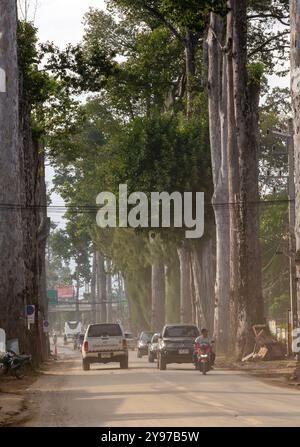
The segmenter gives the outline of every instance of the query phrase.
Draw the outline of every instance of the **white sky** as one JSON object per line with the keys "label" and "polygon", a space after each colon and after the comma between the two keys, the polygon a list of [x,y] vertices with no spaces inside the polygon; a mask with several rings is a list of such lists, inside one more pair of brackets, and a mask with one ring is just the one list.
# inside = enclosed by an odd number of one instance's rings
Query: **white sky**
{"label": "white sky", "polygon": [[41,41],[52,41],[61,47],[68,43],[77,43],[80,41],[83,34],[83,17],[90,7],[94,7],[100,9],[105,9],[105,0],[38,0],[38,5],[36,15],[35,25],[39,30],[39,37]]}
{"label": "white sky", "polygon": [[[105,0],[38,0],[36,13],[34,9],[35,0],[31,0],[31,8],[28,13],[30,20],[35,12],[35,25],[38,29],[38,37],[41,42],[52,41],[57,45],[62,48],[69,43],[76,44],[82,39],[84,27],[83,24],[83,17],[90,7],[95,7],[99,9],[105,9]],[[48,213],[52,220],[61,227],[65,226],[62,219],[63,213],[49,211]],[[51,180],[54,175],[54,169],[46,165],[46,179],[49,190],[51,187]],[[64,202],[59,195],[53,193],[51,197],[52,201],[52,205],[64,206]]]}

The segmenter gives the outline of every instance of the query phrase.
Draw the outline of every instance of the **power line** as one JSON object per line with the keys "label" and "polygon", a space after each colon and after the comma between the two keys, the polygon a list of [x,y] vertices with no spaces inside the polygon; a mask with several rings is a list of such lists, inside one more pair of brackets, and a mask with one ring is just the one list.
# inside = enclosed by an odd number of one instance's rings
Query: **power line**
{"label": "power line", "polygon": [[[62,213],[63,212],[72,212],[76,213],[89,212],[97,212],[101,207],[94,205],[53,205],[55,206],[47,205],[27,205],[19,204],[5,203],[0,205],[0,211],[3,210],[47,210],[51,212],[51,213],[56,212]],[[263,200],[253,201],[226,202],[214,203],[206,203],[204,207],[227,207],[231,206],[233,207],[249,205],[282,205],[296,202],[295,199],[286,199]]]}

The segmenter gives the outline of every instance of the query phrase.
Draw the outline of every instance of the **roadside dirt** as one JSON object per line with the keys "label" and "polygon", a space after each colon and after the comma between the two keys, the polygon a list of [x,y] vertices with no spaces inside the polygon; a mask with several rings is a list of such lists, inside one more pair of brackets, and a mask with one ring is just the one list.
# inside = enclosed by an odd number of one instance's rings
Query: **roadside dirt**
{"label": "roadside dirt", "polygon": [[260,379],[266,383],[279,386],[296,389],[300,389],[300,381],[296,381],[291,379],[295,370],[296,362],[297,361],[289,359],[277,361],[266,361],[236,362],[228,360],[221,356],[216,362],[216,366],[221,369],[240,371]]}
{"label": "roadside dirt", "polygon": [[54,363],[54,359],[44,363],[39,370],[34,370],[30,369],[26,372],[26,376],[20,380],[13,377],[0,376],[0,427],[6,427],[19,424],[30,417],[30,413],[24,392]]}

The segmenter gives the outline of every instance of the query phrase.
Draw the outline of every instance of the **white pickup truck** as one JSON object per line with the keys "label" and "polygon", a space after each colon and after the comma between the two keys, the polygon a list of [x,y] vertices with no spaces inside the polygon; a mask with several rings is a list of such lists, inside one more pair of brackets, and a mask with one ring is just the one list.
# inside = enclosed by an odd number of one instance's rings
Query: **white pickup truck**
{"label": "white pickup truck", "polygon": [[103,363],[120,362],[120,369],[128,369],[128,350],[127,343],[124,332],[120,324],[116,323],[101,323],[97,324],[93,324],[89,325],[86,331],[82,347],[82,366],[84,371],[88,371],[90,368],[90,364],[95,363]]}

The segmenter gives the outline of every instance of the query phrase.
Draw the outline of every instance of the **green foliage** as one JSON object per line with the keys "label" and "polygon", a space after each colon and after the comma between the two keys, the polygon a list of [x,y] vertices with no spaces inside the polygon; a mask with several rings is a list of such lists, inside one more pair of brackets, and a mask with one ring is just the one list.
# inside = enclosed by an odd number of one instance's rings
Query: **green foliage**
{"label": "green foliage", "polygon": [[38,66],[41,61],[40,55],[37,49],[37,29],[33,27],[33,25],[24,21],[19,21],[18,26],[19,69],[22,75],[22,82],[23,92],[32,107],[35,107],[46,102],[53,91],[55,85],[47,72],[39,70]]}
{"label": "green foliage", "polygon": [[253,84],[260,86],[262,83],[263,78],[264,80],[265,67],[263,63],[253,63],[248,65],[248,73],[249,81],[252,85]]}
{"label": "green foliage", "polygon": [[206,28],[210,11],[222,16],[226,16],[228,12],[227,0],[163,0],[160,10],[169,18],[181,27],[192,31],[201,32]]}
{"label": "green foliage", "polygon": [[274,319],[281,319],[286,318],[287,320],[287,315],[288,311],[290,308],[290,299],[289,294],[286,294],[286,293],[279,296],[276,296],[273,301],[269,309],[269,316]]}
{"label": "green foliage", "polygon": [[[286,201],[287,197],[283,194],[276,194],[274,195],[265,197],[265,200],[269,200],[270,204],[265,206],[262,210],[261,217],[261,225],[260,232],[262,252],[263,278],[263,289],[266,307],[268,310],[273,304],[275,299],[279,294],[283,295],[288,293],[289,289],[289,256],[288,233],[288,205]],[[282,204],[279,203],[281,198]]]}

